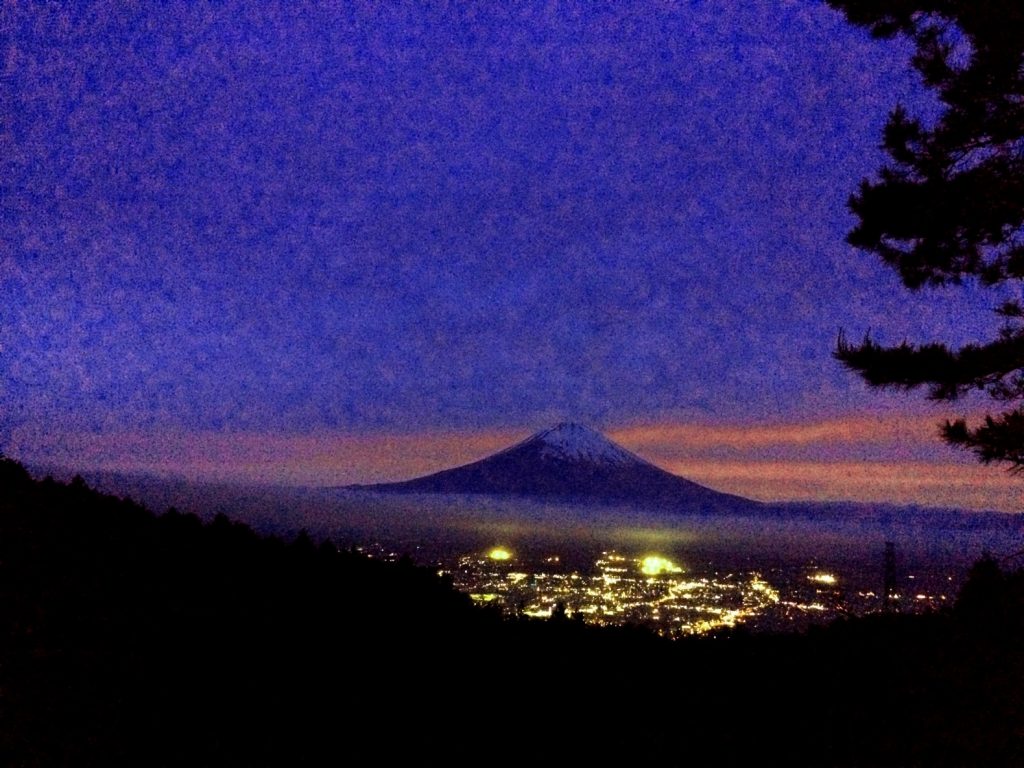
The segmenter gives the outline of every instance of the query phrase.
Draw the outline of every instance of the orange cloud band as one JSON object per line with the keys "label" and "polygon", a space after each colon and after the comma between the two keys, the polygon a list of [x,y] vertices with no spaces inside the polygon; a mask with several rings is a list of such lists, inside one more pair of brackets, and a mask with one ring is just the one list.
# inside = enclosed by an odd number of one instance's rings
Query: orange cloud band
{"label": "orange cloud band", "polygon": [[614,430],[610,433],[613,438],[636,449],[669,447],[694,449],[725,447],[739,449],[796,445],[803,446],[819,443],[848,443],[885,442],[895,439],[936,440],[939,418],[933,415],[914,416],[850,417],[804,423],[789,423],[766,425],[652,424]]}
{"label": "orange cloud band", "polygon": [[[959,453],[945,461],[908,461],[907,446],[927,449],[938,444],[936,415],[900,417],[852,417],[807,423],[738,425],[655,424],[611,430],[612,438],[661,467],[717,489],[764,500],[840,500],[907,503],[1020,511],[1022,481],[995,467],[981,467]],[[298,436],[204,432],[192,434],[86,433],[63,434],[45,430],[24,430],[15,435],[9,454],[28,462],[67,467],[78,471],[105,470],[179,475],[190,479],[297,485],[335,485],[405,479],[476,460],[526,437],[530,430],[506,430],[376,435],[311,434]],[[846,448],[870,444],[877,455],[870,462],[841,455]],[[765,455],[775,449],[797,446],[803,451],[800,458]],[[730,452],[727,459],[710,455],[723,447]]]}
{"label": "orange cloud band", "polygon": [[996,468],[970,464],[950,464],[915,462],[787,462],[769,461],[747,462],[697,461],[671,462],[666,469],[717,489],[765,501],[795,500],[808,501],[853,501],[908,504],[1016,512],[1024,509],[1024,482]]}
{"label": "orange cloud band", "polygon": [[391,435],[318,434],[293,436],[252,433],[82,433],[60,434],[50,431],[23,430],[13,439],[9,454],[30,463],[49,464],[73,469],[155,473],[205,480],[301,485],[332,485],[405,479],[456,464],[468,462],[505,447],[518,433],[495,432]]}

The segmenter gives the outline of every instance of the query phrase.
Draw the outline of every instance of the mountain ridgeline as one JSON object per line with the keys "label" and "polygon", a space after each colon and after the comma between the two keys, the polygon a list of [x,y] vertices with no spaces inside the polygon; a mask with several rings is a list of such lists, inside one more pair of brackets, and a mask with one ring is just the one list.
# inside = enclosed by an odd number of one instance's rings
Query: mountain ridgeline
{"label": "mountain ridgeline", "polygon": [[732,513],[752,512],[763,505],[751,500],[716,491],[670,473],[639,457],[586,426],[573,423],[562,423],[537,433],[519,443],[481,460],[404,482],[354,486],[349,488],[387,493],[432,494],[471,494],[521,497],[595,504],[618,504],[683,512]]}

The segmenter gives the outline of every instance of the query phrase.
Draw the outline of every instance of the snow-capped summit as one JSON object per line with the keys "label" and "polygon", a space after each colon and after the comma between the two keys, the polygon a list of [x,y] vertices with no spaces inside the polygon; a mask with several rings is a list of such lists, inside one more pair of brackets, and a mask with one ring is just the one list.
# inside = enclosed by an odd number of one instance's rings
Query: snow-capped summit
{"label": "snow-capped summit", "polygon": [[744,512],[760,505],[753,501],[718,492],[669,473],[631,453],[590,428],[574,423],[559,423],[493,455],[475,462],[407,481],[359,487],[385,493],[475,494],[567,500],[576,503],[639,506],[667,511]]}
{"label": "snow-capped summit", "polygon": [[541,458],[565,461],[613,465],[649,464],[637,456],[611,441],[598,432],[578,423],[564,422],[535,434],[522,443],[509,449],[514,450],[522,446],[538,445]]}

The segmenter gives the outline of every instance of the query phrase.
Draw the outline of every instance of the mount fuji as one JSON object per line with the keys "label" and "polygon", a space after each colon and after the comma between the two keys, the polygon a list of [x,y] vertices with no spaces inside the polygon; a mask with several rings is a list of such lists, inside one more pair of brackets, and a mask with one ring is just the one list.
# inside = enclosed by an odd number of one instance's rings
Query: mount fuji
{"label": "mount fuji", "polygon": [[701,512],[747,512],[762,507],[759,502],[715,491],[661,469],[613,442],[598,432],[577,423],[562,423],[537,433],[523,441],[481,460],[407,481],[348,487],[376,492],[419,494],[471,494],[524,497],[581,503],[624,504],[674,511]]}

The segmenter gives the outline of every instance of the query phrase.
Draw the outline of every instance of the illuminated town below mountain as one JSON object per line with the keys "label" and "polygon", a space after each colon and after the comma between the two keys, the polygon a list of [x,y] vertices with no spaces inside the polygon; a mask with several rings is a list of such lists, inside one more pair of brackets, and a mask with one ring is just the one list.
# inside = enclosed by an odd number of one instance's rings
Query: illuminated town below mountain
{"label": "illuminated town below mountain", "polygon": [[[801,629],[841,617],[885,612],[921,613],[942,608],[955,597],[958,577],[942,571],[902,574],[893,586],[886,608],[883,573],[854,569],[842,574],[812,561],[801,566],[724,570],[710,566],[690,568],[661,555],[628,556],[617,551],[605,550],[589,569],[570,567],[558,553],[540,557],[520,556],[506,546],[496,546],[488,550],[469,553],[436,563],[440,574],[450,577],[456,588],[470,595],[474,602],[500,610],[504,615],[544,619],[564,619],[609,626],[640,625],[670,637],[719,632],[740,626],[753,631],[783,631]],[[374,557],[395,560],[397,553],[379,545],[356,548]]]}

